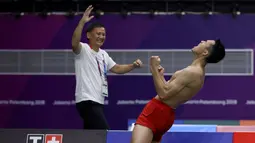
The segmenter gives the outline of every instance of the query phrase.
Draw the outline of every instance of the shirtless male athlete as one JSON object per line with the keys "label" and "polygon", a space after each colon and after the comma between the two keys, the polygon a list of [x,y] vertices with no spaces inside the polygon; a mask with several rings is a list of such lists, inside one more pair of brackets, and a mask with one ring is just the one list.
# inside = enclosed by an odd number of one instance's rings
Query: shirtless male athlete
{"label": "shirtless male athlete", "polygon": [[203,86],[204,82],[205,74],[205,67],[207,63],[217,63],[222,60],[225,56],[225,49],[223,45],[220,40],[208,40],[206,41],[202,41],[196,46],[192,50],[194,55],[194,59],[191,64],[187,67],[174,73],[170,80],[166,81],[163,74],[164,72],[164,68],[160,66],[160,58],[157,56],[152,56],[150,59],[150,67],[153,78],[157,96],[152,99],[144,108],[142,112],[139,116],[136,122],[132,135],[131,143],[143,143],[160,142],[162,137],[171,127],[174,121],[175,115],[175,109],[180,105],[184,103],[189,100],[198,93]]}

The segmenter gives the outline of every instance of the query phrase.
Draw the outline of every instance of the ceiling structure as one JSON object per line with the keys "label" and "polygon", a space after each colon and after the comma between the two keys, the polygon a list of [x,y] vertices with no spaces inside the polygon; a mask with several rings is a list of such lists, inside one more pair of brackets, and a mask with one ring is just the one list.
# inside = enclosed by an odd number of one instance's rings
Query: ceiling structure
{"label": "ceiling structure", "polygon": [[94,7],[94,14],[99,15],[105,13],[118,13],[126,17],[129,13],[133,13],[135,12],[140,13],[144,13],[152,15],[169,13],[184,14],[184,12],[195,13],[207,14],[218,13],[232,13],[233,15],[237,15],[241,13],[255,13],[255,0],[238,0],[234,1],[230,0],[163,0],[141,0],[143,1],[133,0],[126,1],[118,0],[0,0],[0,13],[4,14],[9,13],[20,15],[28,13],[38,13],[46,16],[50,13],[57,14],[64,14],[69,15],[82,14],[88,6],[92,4]]}

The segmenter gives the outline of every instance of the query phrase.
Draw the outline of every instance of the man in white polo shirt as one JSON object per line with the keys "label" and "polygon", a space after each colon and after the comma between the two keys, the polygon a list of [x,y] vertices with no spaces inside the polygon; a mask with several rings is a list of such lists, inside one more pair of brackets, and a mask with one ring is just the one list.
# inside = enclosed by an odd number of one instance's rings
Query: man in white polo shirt
{"label": "man in white polo shirt", "polygon": [[93,8],[94,7],[90,6],[86,10],[83,16],[75,30],[72,37],[72,49],[75,56],[75,63],[76,85],[75,95],[76,105],[77,109],[80,115],[84,122],[84,129],[109,129],[108,123],[105,118],[103,110],[104,100],[108,95],[107,70],[117,74],[123,74],[132,71],[132,70],[141,66],[142,62],[138,59],[131,64],[121,65],[115,63],[105,50],[100,48],[103,44],[105,40],[105,29],[103,24],[97,23],[93,23],[89,25],[86,31],[86,35],[89,42],[89,44],[80,42],[81,40],[81,36],[84,25],[91,20],[94,16],[89,16]]}

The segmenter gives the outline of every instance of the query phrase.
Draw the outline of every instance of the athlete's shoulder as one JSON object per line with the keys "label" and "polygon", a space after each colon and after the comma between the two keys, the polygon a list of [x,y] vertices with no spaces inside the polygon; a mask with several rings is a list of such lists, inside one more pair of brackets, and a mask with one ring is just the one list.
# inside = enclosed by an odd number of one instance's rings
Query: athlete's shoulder
{"label": "athlete's shoulder", "polygon": [[183,75],[184,74],[187,76],[194,77],[202,75],[201,74],[201,69],[198,68],[194,66],[189,66],[181,70]]}

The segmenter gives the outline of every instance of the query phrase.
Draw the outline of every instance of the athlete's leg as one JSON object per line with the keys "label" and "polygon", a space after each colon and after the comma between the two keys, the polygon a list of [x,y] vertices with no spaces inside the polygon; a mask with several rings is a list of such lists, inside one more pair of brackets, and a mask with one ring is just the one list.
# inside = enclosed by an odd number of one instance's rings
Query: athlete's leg
{"label": "athlete's leg", "polygon": [[159,133],[158,133],[154,134],[154,135],[151,143],[160,143],[162,138],[163,134]]}
{"label": "athlete's leg", "polygon": [[136,124],[133,130],[132,135],[131,143],[151,143],[153,138],[153,134],[152,130],[147,127],[137,124]]}

